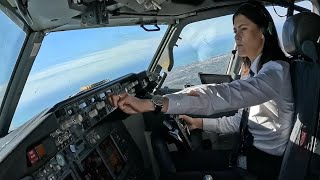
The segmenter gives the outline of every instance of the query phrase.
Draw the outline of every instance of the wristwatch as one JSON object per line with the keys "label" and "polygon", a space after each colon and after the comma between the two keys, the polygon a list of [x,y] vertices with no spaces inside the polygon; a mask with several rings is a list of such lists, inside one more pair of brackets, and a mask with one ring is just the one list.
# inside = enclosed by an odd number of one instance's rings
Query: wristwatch
{"label": "wristwatch", "polygon": [[155,108],[154,112],[156,113],[161,112],[162,106],[163,108],[163,103],[164,99],[163,96],[159,95],[154,95],[151,100],[152,103],[154,104]]}

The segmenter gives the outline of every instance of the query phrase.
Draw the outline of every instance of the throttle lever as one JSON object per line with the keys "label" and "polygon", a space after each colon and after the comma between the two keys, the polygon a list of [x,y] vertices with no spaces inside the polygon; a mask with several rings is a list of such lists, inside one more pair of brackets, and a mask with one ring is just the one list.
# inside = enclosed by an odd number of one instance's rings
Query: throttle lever
{"label": "throttle lever", "polygon": [[181,124],[183,128],[188,134],[189,136],[190,134],[190,130],[187,123],[183,120],[181,119],[179,119]]}
{"label": "throttle lever", "polygon": [[181,142],[183,142],[182,138],[180,137],[178,129],[173,128],[172,126],[168,121],[164,120],[163,123],[169,130],[168,133],[177,140]]}
{"label": "throttle lever", "polygon": [[171,124],[165,120],[164,119],[163,124],[171,131],[173,128]]}
{"label": "throttle lever", "polygon": [[173,130],[175,131],[169,131],[167,132],[177,140],[181,142],[183,142],[182,138],[180,137],[178,129]]}

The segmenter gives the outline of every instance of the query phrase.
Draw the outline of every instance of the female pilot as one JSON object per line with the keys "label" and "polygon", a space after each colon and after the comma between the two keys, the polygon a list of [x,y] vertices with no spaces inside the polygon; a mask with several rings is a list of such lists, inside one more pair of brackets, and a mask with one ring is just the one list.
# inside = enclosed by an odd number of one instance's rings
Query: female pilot
{"label": "female pilot", "polygon": [[[163,96],[155,96],[151,99],[139,99],[128,94],[112,95],[109,98],[113,105],[119,108],[126,113],[131,114],[159,110],[168,114],[188,114],[209,115],[220,112],[235,110],[243,108],[249,108],[248,126],[248,132],[253,138],[252,145],[246,146],[245,167],[249,172],[255,174],[260,179],[276,179],[280,169],[283,154],[290,136],[294,111],[294,107],[290,74],[289,65],[286,61],[286,57],[280,48],[279,41],[272,18],[264,6],[257,2],[250,1],[240,6],[233,16],[233,23],[238,55],[251,61],[250,70],[253,72],[250,77],[219,85],[202,85],[188,88],[176,93]],[[234,170],[229,168],[229,156],[225,153],[221,151],[213,152],[208,153],[198,153],[194,152],[186,153],[178,153],[172,156],[174,167],[172,171],[178,174],[182,171],[185,172],[185,179],[200,179],[206,174],[210,174],[216,179],[238,179],[237,174]],[[181,116],[189,125],[191,129],[197,128],[209,131],[213,131],[221,133],[229,133],[239,131],[239,125],[242,117],[238,113],[234,116],[215,119],[199,118],[197,119],[186,116]]]}

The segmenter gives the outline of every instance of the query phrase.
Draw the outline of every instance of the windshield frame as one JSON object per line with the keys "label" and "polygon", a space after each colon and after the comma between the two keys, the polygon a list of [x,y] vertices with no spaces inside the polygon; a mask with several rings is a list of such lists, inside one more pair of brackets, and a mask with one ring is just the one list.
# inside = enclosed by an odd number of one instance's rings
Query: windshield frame
{"label": "windshield frame", "polygon": [[10,4],[6,1],[1,1],[0,4],[0,11],[1,11],[10,19],[19,27],[28,35],[28,34],[31,30],[30,26],[26,23],[22,17],[16,11],[16,9],[12,8]]}
{"label": "windshield frame", "polygon": [[[11,99],[14,97],[18,99],[18,101],[20,97],[18,92],[23,89],[23,85],[20,84],[25,84],[21,81],[19,81],[19,84],[14,87],[13,86],[13,81],[17,72],[17,69],[20,63],[23,54],[31,33],[31,29],[29,25],[27,25],[23,19],[10,4],[6,1],[1,1],[0,4],[0,9],[2,13],[6,16],[14,23],[23,31],[25,32],[26,36],[19,53],[14,66],[11,74],[1,103],[0,104],[0,138],[5,136],[8,132],[11,122],[17,103],[10,103]],[[16,89],[14,88],[19,87]]]}

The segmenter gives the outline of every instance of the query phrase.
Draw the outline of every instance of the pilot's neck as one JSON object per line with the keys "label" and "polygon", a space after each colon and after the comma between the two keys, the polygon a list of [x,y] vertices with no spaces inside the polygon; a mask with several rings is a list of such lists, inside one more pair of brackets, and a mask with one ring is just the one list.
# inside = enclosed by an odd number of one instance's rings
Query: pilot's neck
{"label": "pilot's neck", "polygon": [[259,54],[252,62],[251,60],[251,64],[250,68],[256,75],[258,71],[257,66],[260,60],[260,58],[262,54]]}

